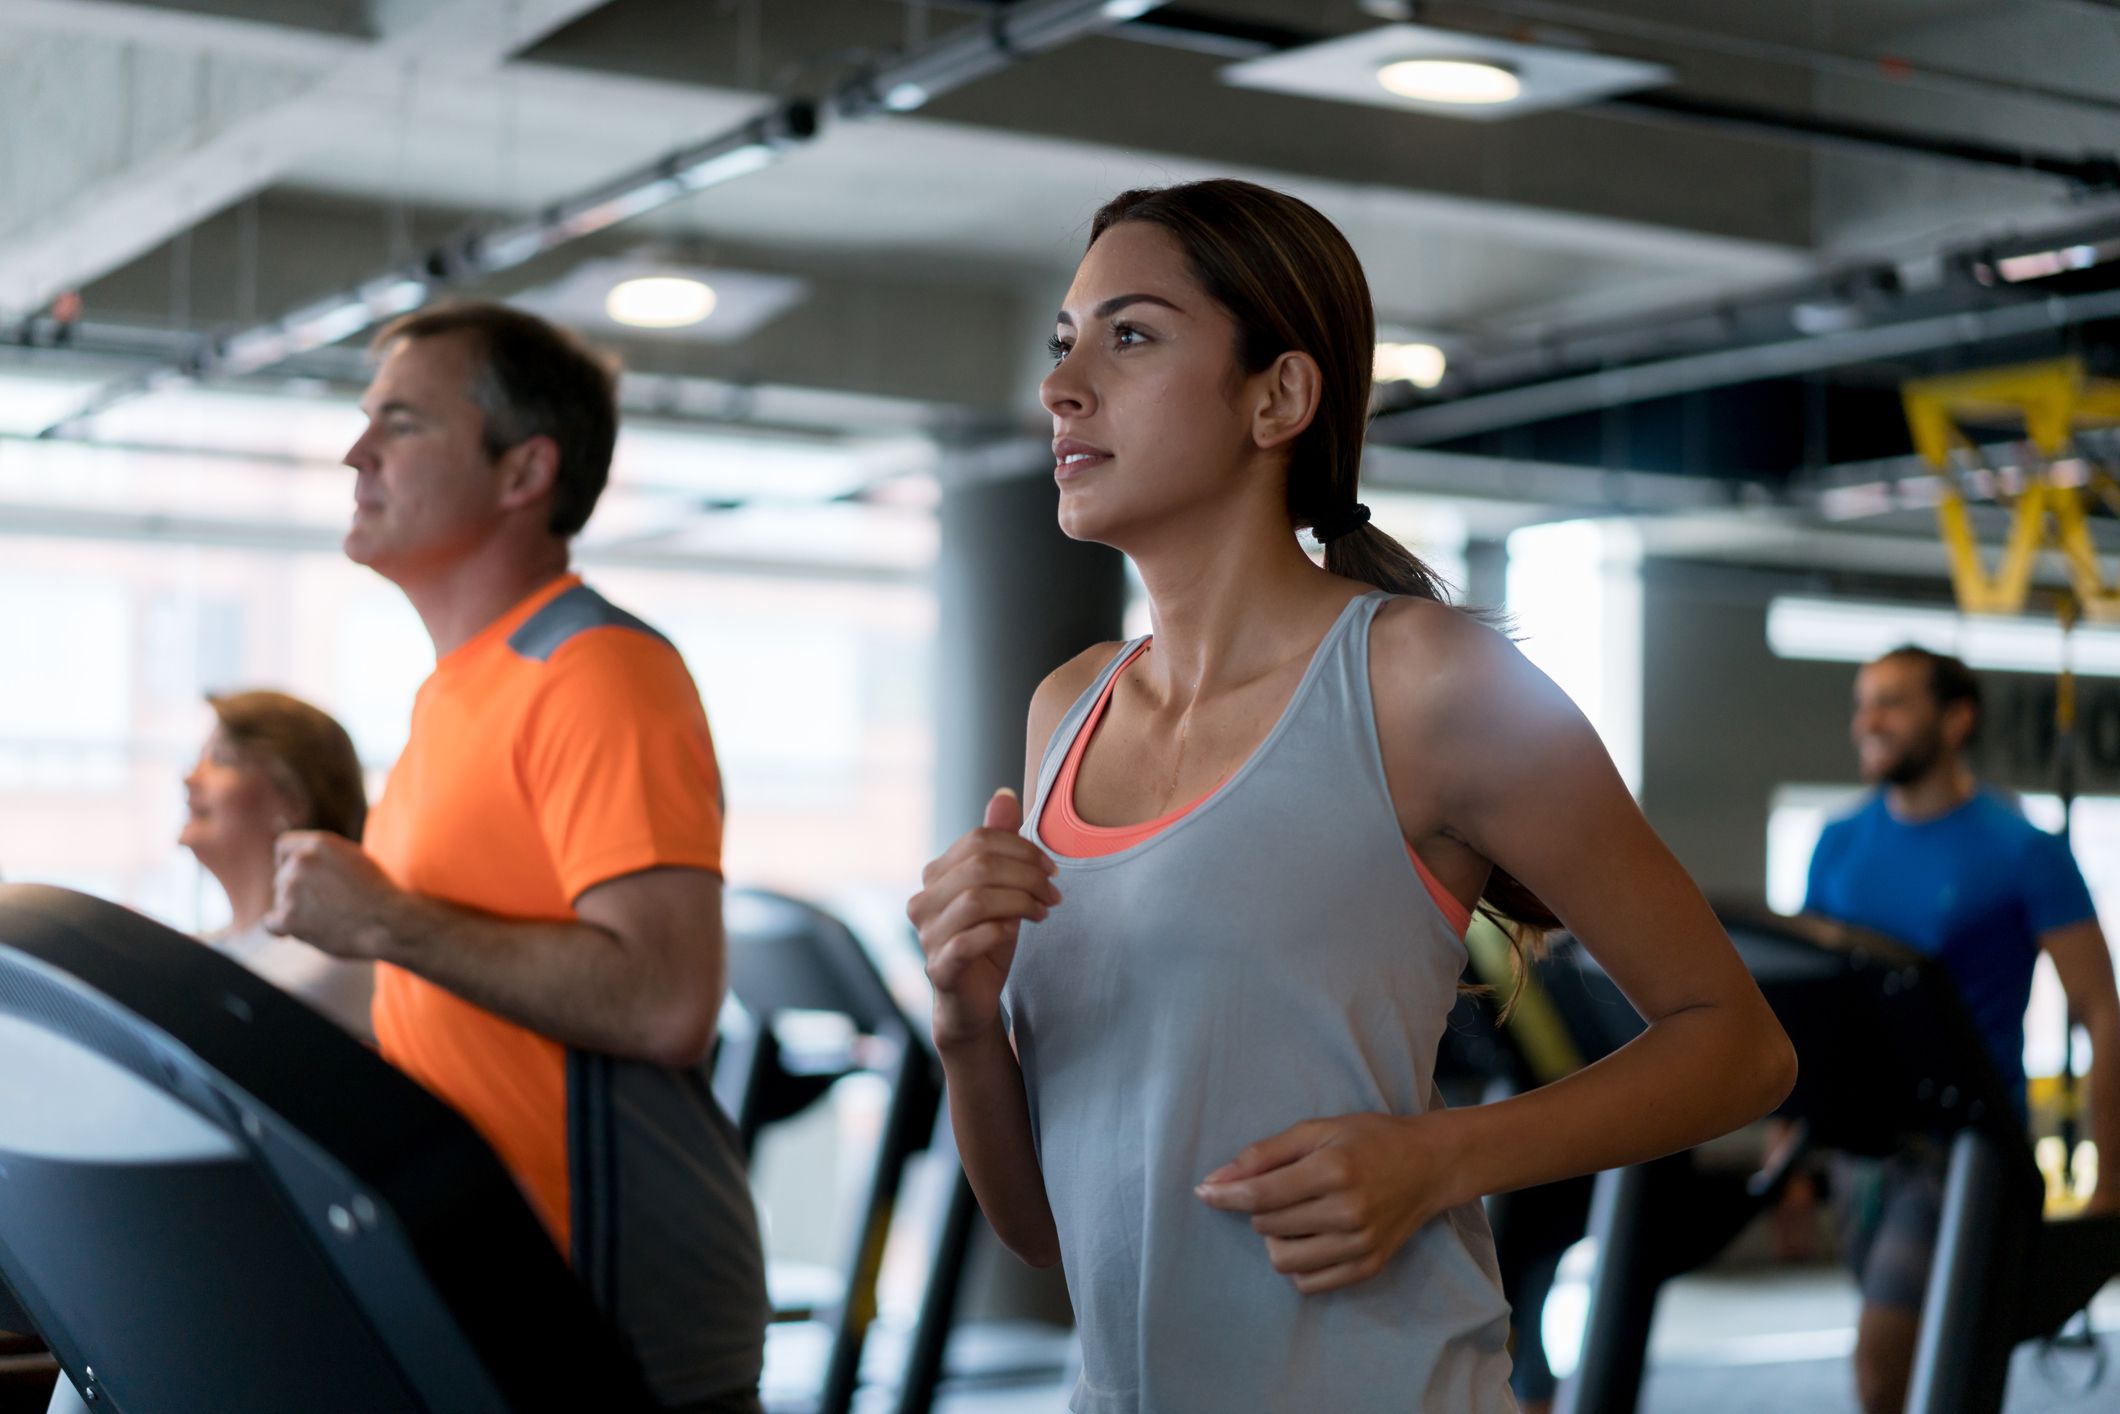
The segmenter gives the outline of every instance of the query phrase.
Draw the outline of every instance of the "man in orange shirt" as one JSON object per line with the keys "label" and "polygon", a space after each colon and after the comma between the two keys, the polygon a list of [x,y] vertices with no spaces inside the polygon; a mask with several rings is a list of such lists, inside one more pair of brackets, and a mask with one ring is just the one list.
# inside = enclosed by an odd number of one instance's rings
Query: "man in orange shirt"
{"label": "man in orange shirt", "polygon": [[374,1020],[383,1054],[458,1109],[494,1147],[557,1242],[633,1346],[652,1387],[671,1409],[754,1411],[767,1309],[756,1219],[734,1130],[714,1104],[703,1072],[724,990],[720,784],[707,722],[683,660],[662,637],[569,574],[569,541],[586,521],[606,480],[618,423],[613,373],[585,346],[534,317],[501,306],[469,303],[418,313],[390,325],[375,342],[382,359],[363,406],[370,424],[344,459],[358,474],[346,554],[402,588],[433,638],[438,661],[415,701],[409,739],[369,820],[365,848],[320,832],[282,836],[271,927],[340,956],[378,962]]}

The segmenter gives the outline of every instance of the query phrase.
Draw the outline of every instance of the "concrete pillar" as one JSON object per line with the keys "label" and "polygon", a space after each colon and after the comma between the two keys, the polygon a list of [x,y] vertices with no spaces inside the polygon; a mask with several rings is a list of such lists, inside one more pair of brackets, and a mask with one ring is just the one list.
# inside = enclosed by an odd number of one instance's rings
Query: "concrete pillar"
{"label": "concrete pillar", "polygon": [[1056,526],[1057,493],[1047,460],[1038,460],[1035,472],[1000,478],[989,476],[945,488],[940,513],[936,827],[938,847],[979,823],[986,801],[999,786],[1023,787],[1024,731],[1029,702],[1039,682],[1054,669],[1093,643],[1120,638],[1126,591],[1122,557],[1106,547],[1069,540]]}
{"label": "concrete pillar", "polygon": [[[938,849],[979,823],[992,792],[1003,784],[1022,790],[1026,716],[1032,695],[1046,674],[1094,643],[1120,638],[1126,591],[1122,556],[1106,547],[1069,540],[1056,526],[1057,493],[1047,462],[1032,445],[1023,451],[1036,470],[945,485],[940,517],[936,823]],[[1072,1318],[1060,1269],[1034,1271],[1004,1251],[982,1221],[975,1227],[958,1314],[960,1320],[1039,1320],[1066,1325]]]}
{"label": "concrete pillar", "polygon": [[1469,607],[1498,610],[1505,605],[1507,557],[1505,541],[1497,539],[1475,539],[1468,542],[1465,549],[1466,582],[1461,586],[1460,601]]}

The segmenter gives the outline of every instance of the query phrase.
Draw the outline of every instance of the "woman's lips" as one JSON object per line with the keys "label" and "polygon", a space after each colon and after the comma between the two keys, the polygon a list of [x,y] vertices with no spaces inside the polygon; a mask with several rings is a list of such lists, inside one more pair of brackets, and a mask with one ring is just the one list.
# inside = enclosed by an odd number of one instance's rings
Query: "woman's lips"
{"label": "woman's lips", "polygon": [[1110,454],[1099,452],[1074,452],[1056,457],[1055,476],[1057,480],[1066,480],[1113,460]]}

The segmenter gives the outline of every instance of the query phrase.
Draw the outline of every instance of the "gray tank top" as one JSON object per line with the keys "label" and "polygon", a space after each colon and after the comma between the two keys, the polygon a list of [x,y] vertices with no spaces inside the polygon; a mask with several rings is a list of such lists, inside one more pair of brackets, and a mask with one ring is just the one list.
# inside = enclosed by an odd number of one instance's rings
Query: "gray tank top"
{"label": "gray tank top", "polygon": [[[1369,627],[1388,594],[1352,600],[1322,641],[1282,717],[1250,758],[1212,796],[1154,836],[1109,856],[1057,859],[1063,903],[1043,922],[1024,924],[1003,1000],[1021,1060],[1036,1144],[1083,1344],[1084,1369],[1070,1406],[1078,1414],[1418,1411],[1453,1414],[1509,1412],[1507,1314],[1487,1223],[1477,1204],[1454,1209],[1416,1233],[1376,1279],[1329,1294],[1303,1296],[1272,1267],[1246,1216],[1209,1209],[1192,1189],[1251,1143],[1305,1120],[1355,1112],[1421,1113],[1440,1105],[1432,1070],[1466,952],[1409,860],[1386,785],[1368,676]],[[1025,834],[1047,850],[1037,825],[1074,737],[1136,642],[1128,644],[1073,706],[1047,745]]]}

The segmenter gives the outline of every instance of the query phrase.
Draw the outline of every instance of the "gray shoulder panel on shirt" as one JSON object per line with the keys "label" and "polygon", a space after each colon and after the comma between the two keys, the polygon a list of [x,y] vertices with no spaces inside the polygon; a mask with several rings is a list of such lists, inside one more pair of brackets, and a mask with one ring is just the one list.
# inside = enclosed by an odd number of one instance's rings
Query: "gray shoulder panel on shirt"
{"label": "gray shoulder panel on shirt", "polygon": [[653,627],[616,606],[586,585],[576,585],[551,601],[526,620],[508,639],[509,647],[520,656],[546,662],[563,645],[581,632],[602,627],[618,627],[643,633],[667,644],[668,640]]}

